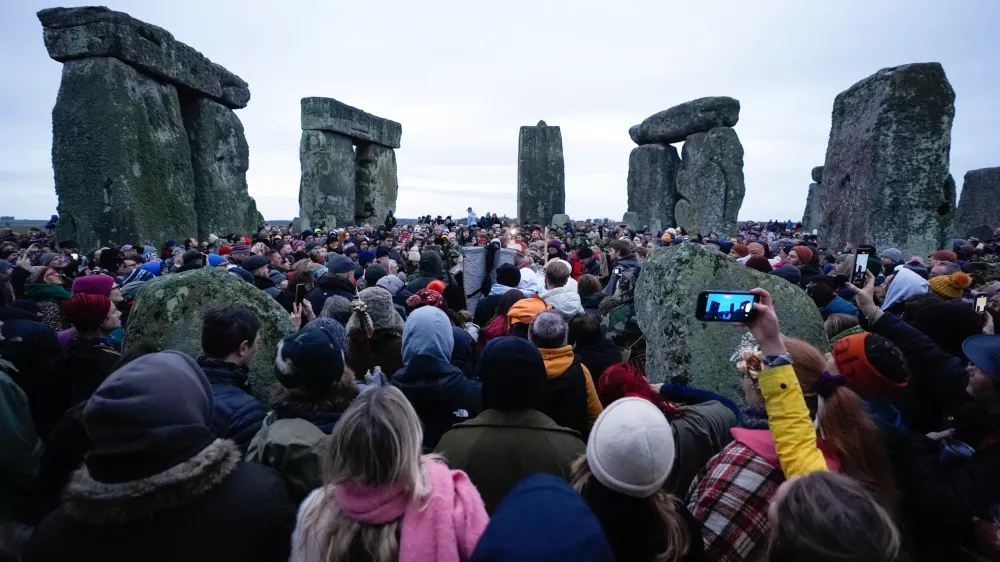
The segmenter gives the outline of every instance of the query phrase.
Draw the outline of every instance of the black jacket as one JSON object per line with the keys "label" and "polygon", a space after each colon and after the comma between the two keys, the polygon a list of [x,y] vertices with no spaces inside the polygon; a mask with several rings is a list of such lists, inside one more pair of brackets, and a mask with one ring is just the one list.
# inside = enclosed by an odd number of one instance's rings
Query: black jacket
{"label": "black jacket", "polygon": [[36,433],[44,438],[49,433],[54,423],[70,405],[68,398],[69,386],[69,374],[65,368],[65,354],[54,330],[32,313],[14,307],[0,307],[0,322],[4,322],[0,330],[5,338],[0,343],[0,356],[14,365],[18,370],[8,374],[25,393],[28,398]]}
{"label": "black jacket", "polygon": [[314,313],[318,316],[321,312],[327,298],[334,296],[341,296],[351,301],[357,297],[357,293],[355,285],[350,281],[334,274],[326,273],[317,280],[317,285],[306,296],[312,305]]}
{"label": "black jacket", "polygon": [[91,338],[80,337],[77,333],[66,345],[66,372],[70,374],[67,403],[71,405],[88,400],[101,383],[113,372],[121,357],[121,346],[111,339]]}
{"label": "black jacket", "polygon": [[174,562],[178,560],[193,562],[217,562],[225,560],[284,562],[289,557],[291,532],[295,522],[295,510],[282,479],[274,470],[257,464],[241,462],[239,449],[231,442],[220,439],[194,457],[170,469],[171,474],[180,478],[171,484],[166,472],[136,481],[119,484],[100,483],[92,479],[85,467],[74,473],[66,492],[68,500],[38,526],[24,548],[22,558],[26,562],[51,562],[75,559],[111,562],[136,560]]}
{"label": "black jacket", "polygon": [[433,450],[442,436],[454,425],[477,416],[481,410],[481,387],[479,383],[468,379],[461,370],[451,365],[443,365],[426,356],[420,355],[393,375],[390,383],[400,389],[414,407],[423,425],[424,431],[423,445],[426,452]]}
{"label": "black jacket", "polygon": [[213,429],[217,437],[234,440],[242,453],[246,451],[250,442],[260,429],[266,413],[262,405],[251,395],[248,380],[248,367],[200,356],[197,361],[211,384],[214,403]]}
{"label": "black jacket", "polygon": [[489,295],[479,299],[476,306],[473,317],[473,323],[481,327],[485,327],[495,315],[498,304],[502,295]]}
{"label": "black jacket", "polygon": [[570,366],[559,376],[548,378],[546,382],[546,396],[544,406],[539,409],[557,424],[574,430],[586,437],[589,433],[588,396],[584,371],[577,357]]}
{"label": "black jacket", "polygon": [[594,384],[597,389],[600,377],[607,368],[612,365],[617,363],[622,362],[622,353],[620,349],[609,340],[605,338],[600,338],[595,342],[587,344],[577,344],[574,349],[574,352],[589,372]]}

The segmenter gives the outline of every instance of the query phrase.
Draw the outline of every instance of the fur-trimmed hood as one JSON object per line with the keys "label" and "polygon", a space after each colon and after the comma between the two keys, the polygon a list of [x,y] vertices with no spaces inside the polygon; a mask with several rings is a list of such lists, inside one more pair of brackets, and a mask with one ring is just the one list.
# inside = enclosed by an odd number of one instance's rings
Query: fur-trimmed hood
{"label": "fur-trimmed hood", "polygon": [[63,495],[66,512],[71,518],[98,526],[118,525],[152,519],[156,512],[188,503],[205,494],[218,485],[238,467],[241,460],[241,452],[231,440],[217,439],[207,447],[189,459],[164,471],[142,479],[119,483],[104,483],[93,479],[85,465],[73,473]]}

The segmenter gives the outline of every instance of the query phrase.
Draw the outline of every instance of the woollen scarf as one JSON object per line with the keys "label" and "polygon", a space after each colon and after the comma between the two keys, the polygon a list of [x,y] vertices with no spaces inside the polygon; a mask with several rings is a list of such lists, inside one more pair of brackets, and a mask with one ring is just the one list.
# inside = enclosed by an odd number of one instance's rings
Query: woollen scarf
{"label": "woollen scarf", "polygon": [[25,297],[34,301],[47,300],[61,302],[69,299],[72,295],[70,292],[60,285],[52,284],[36,283],[25,285]]}
{"label": "woollen scarf", "polygon": [[469,559],[489,520],[483,500],[465,473],[457,470],[453,471],[439,461],[423,461],[423,467],[431,482],[430,495],[411,502],[406,492],[398,487],[373,488],[351,482],[338,483],[334,489],[335,500],[342,513],[350,519],[366,525],[381,525],[402,517],[400,532],[399,562],[421,562],[432,560],[439,562],[458,562]]}

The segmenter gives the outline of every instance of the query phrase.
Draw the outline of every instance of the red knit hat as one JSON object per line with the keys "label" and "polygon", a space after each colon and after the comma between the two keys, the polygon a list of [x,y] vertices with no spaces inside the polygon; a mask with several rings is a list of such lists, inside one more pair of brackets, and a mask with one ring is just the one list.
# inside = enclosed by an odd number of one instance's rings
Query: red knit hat
{"label": "red knit hat", "polygon": [[791,250],[796,252],[800,261],[804,264],[809,263],[813,257],[813,253],[811,249],[806,246],[796,246]]}
{"label": "red knit hat", "polygon": [[444,282],[439,280],[434,280],[428,284],[426,288],[431,291],[434,291],[443,294],[444,290],[445,290],[446,286]]}
{"label": "red knit hat", "polygon": [[940,250],[931,254],[931,258],[940,261],[951,262],[953,263],[957,261],[957,254],[954,252],[946,250]]}
{"label": "red knit hat", "polygon": [[218,251],[218,255],[223,256],[231,254],[232,250],[233,249],[229,246],[221,246]]}
{"label": "red knit hat", "polygon": [[82,293],[74,295],[64,303],[62,308],[64,317],[77,329],[83,331],[95,330],[103,324],[109,313],[112,305],[111,301],[107,296]]}

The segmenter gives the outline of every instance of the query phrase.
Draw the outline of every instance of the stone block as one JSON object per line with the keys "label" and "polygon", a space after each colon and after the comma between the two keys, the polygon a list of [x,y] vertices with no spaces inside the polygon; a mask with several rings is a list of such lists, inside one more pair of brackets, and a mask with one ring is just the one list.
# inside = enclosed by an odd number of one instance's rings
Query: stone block
{"label": "stone block", "polygon": [[58,97],[52,113],[53,125],[52,161],[56,192],[59,200],[60,236],[75,239],[82,249],[114,244],[141,243],[160,244],[168,239],[182,239],[196,233],[195,192],[191,155],[176,88],[143,75],[134,68],[114,58],[88,58],[64,63]]}
{"label": "stone block", "polygon": [[543,121],[539,121],[538,126],[524,126],[520,128],[518,155],[518,181],[517,204],[519,222],[526,222],[544,224],[556,214],[565,214],[565,173],[561,131],[558,126],[549,126]]}
{"label": "stone block", "polygon": [[674,210],[678,199],[677,188],[677,174],[681,164],[681,160],[674,146],[659,144],[649,144],[634,148],[630,153],[627,183],[628,205],[629,211],[638,213],[642,222],[648,225],[655,219],[669,227],[675,226]]}
{"label": "stone block", "polygon": [[818,228],[821,219],[822,213],[819,207],[820,201],[820,192],[823,188],[822,184],[816,183],[809,184],[806,204],[802,220],[803,226],[805,230],[810,232],[814,229]]}
{"label": "stone block", "polygon": [[714,323],[697,321],[695,311],[698,294],[704,290],[746,291],[760,286],[771,294],[783,334],[804,340],[823,352],[830,351],[823,320],[814,302],[801,288],[773,275],[766,275],[739,264],[720,253],[708,251],[698,244],[682,244],[658,249],[644,262],[635,292],[635,306],[638,323],[647,341],[647,374],[651,382],[663,382],[678,376],[688,377],[691,385],[722,394],[741,402],[740,378],[732,358],[748,330],[722,322]]}
{"label": "stone block", "polygon": [[645,119],[641,124],[630,129],[630,136],[636,143],[641,145],[654,143],[669,144],[683,141],[689,136],[695,133],[707,132],[716,127],[734,127],[739,119],[740,104],[737,99],[722,97],[706,97],[686,102],[655,114]]}
{"label": "stone block", "polygon": [[708,234],[714,232],[721,236],[728,236],[735,233],[736,222],[745,192],[743,169],[743,149],[735,130],[727,127],[719,127],[704,133],[696,133],[688,137],[682,149],[682,161],[677,176],[677,192],[679,196],[674,215],[677,226],[683,227],[689,234]]}
{"label": "stone block", "polygon": [[355,211],[355,155],[352,138],[326,131],[316,130],[303,130],[301,139],[300,150],[301,177],[299,199],[300,215],[313,228],[329,229],[354,223]]}
{"label": "stone block", "polygon": [[823,169],[825,168],[822,166],[816,166],[811,171],[811,177],[814,183],[822,183]]}
{"label": "stone block", "polygon": [[553,215],[550,225],[554,225],[558,227],[564,227],[566,223],[571,222],[568,214],[562,213]]}
{"label": "stone block", "polygon": [[398,191],[397,168],[394,149],[371,143],[362,143],[356,147],[356,176],[354,221],[358,225],[367,223],[375,225],[383,224],[388,212],[395,209]]}
{"label": "stone block", "polygon": [[391,148],[399,148],[401,140],[401,124],[393,121],[370,114],[331,98],[313,97],[301,98],[301,129],[306,130],[320,130],[329,131],[361,141],[367,141]]}
{"label": "stone block", "polygon": [[159,277],[147,283],[138,294],[130,314],[124,342],[125,351],[145,343],[161,349],[176,349],[195,357],[201,354],[202,319],[206,311],[227,306],[241,306],[252,310],[261,320],[260,340],[257,352],[250,364],[250,383],[254,396],[263,401],[267,401],[276,382],[274,375],[275,353],[278,342],[294,331],[288,314],[275,299],[245,282],[233,274],[213,268],[204,268],[183,273]]}
{"label": "stone block", "polygon": [[883,69],[859,82],[837,96],[833,106],[832,125],[822,178],[820,235],[823,246],[841,248],[845,242],[871,244],[879,248],[896,247],[906,255],[927,255],[939,249],[951,247],[955,202],[954,182],[949,175],[950,138],[955,95],[939,63],[921,63]]}
{"label": "stone block", "polygon": [[961,195],[956,214],[956,234],[960,237],[969,236],[972,230],[981,226],[987,226],[993,229],[1000,227],[1000,167],[971,170],[965,174]]}

